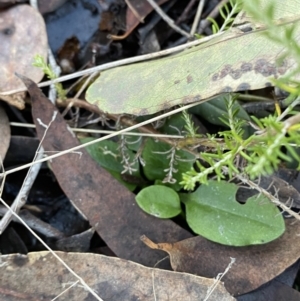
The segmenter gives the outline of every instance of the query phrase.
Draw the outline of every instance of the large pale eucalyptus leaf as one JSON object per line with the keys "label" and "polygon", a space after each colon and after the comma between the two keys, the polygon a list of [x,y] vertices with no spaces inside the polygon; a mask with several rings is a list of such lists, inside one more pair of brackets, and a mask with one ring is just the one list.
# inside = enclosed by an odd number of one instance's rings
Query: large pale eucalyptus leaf
{"label": "large pale eucalyptus leaf", "polygon": [[[263,25],[248,24],[250,26],[233,28],[224,34],[209,41],[175,55],[163,58],[116,68],[105,71],[100,76],[88,89],[86,97],[89,102],[98,106],[103,111],[116,114],[125,113],[140,115],[151,114],[176,105],[190,103],[202,100],[206,100],[225,92],[233,92],[264,88],[272,85],[272,78],[280,78],[293,70],[296,65],[295,60],[291,57],[287,57],[278,64],[278,60],[285,51],[285,47],[269,40],[265,34],[267,30]],[[300,42],[300,0],[292,0],[282,1],[284,5],[277,0],[273,2],[278,4],[274,9],[275,22],[278,26],[278,35],[282,35],[286,26],[295,26],[293,39]],[[262,1],[262,9],[268,2]],[[300,74],[294,77],[300,80]],[[244,21],[242,14],[240,20]]]}

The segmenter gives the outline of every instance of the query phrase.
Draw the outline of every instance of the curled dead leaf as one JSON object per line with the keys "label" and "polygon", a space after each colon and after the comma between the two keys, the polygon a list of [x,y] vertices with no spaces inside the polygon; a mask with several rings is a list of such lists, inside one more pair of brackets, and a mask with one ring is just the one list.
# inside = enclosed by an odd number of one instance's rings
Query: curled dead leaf
{"label": "curled dead leaf", "polygon": [[245,247],[231,247],[211,242],[200,236],[195,237],[174,243],[160,243],[156,244],[144,236],[141,239],[147,246],[153,249],[163,250],[170,255],[171,264],[174,270],[199,275],[210,278],[216,277],[219,273],[224,271],[228,265],[230,258],[236,258],[235,263],[224,277],[223,280],[226,288],[232,295],[238,295],[246,293],[255,289],[274,278],[298,260],[300,252],[300,237],[296,234],[300,232],[300,223],[292,219],[286,221],[286,232],[278,239],[268,244]]}

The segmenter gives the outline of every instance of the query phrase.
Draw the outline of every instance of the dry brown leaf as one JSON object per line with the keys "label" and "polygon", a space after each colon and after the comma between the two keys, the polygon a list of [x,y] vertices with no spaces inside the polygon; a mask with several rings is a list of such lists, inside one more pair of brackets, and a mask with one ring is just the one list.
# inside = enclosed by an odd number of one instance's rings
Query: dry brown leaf
{"label": "dry brown leaf", "polygon": [[287,300],[292,301],[296,301],[300,300],[300,292],[299,292],[292,288],[298,273],[300,265],[300,260],[299,260],[291,266],[278,276],[269,282],[268,282],[257,289],[241,296],[236,299],[239,301],[285,301]]}
{"label": "dry brown leaf", "polygon": [[[132,262],[115,258],[94,254],[55,252],[104,300],[123,301],[131,300],[150,301],[156,300],[165,301],[169,300],[184,301],[195,301],[204,300],[208,288],[214,284],[214,280],[187,274],[149,268]],[[1,270],[0,295],[2,301],[37,300],[51,300],[78,280],[49,252],[43,252],[30,253],[26,255],[13,255],[1,256]],[[60,296],[58,300],[87,301],[94,301],[95,297],[78,284]],[[229,301],[235,300],[225,289],[221,282],[208,300]]]}
{"label": "dry brown leaf", "polygon": [[20,110],[23,110],[25,107],[25,102],[26,92],[19,92],[14,94],[8,95],[2,95],[0,96],[2,100],[6,102],[10,105],[15,107]]}
{"label": "dry brown leaf", "polygon": [[281,273],[298,259],[300,254],[300,239],[299,235],[300,229],[300,223],[293,220],[286,220],[286,232],[278,239],[268,244],[245,247],[231,247],[211,242],[205,239],[200,236],[188,239],[175,243],[163,243],[155,244],[146,237],[141,238],[150,248],[162,250],[170,254],[171,264],[175,271],[185,272],[203,276],[204,277],[213,278],[221,272],[225,270],[231,257],[236,259],[236,260],[229,272],[224,276],[223,280],[226,288],[231,294],[236,295],[244,294],[257,288],[263,284],[269,281]]}
{"label": "dry brown leaf", "polygon": [[[51,160],[51,167],[62,189],[78,210],[83,214],[114,253],[121,258],[132,260],[148,266],[154,266],[156,262],[164,257],[164,252],[158,252],[154,254],[138,238],[143,234],[154,236],[161,239],[175,242],[193,236],[170,220],[158,219],[143,212],[136,204],[135,195],[122,185],[92,159],[84,149],[80,149],[80,156],[78,152],[68,154]],[[45,151],[58,152],[79,145],[78,141],[68,127],[62,116],[58,113],[54,121],[49,128],[46,136],[42,143]],[[56,109],[31,80],[23,78],[31,96],[32,102],[33,116],[39,139],[43,137],[45,128],[37,121],[38,117],[44,124],[49,124]]]}
{"label": "dry brown leaf", "polygon": [[27,1],[25,0],[0,0],[0,9],[3,9],[16,4],[17,3],[23,3]]}
{"label": "dry brown leaf", "polygon": [[1,67],[0,78],[0,92],[2,92],[22,88],[24,87],[21,81],[15,76],[15,72],[23,74],[31,78],[36,82],[39,82],[43,76],[43,71],[39,68],[32,66],[35,55],[40,54],[46,61],[47,51],[47,38],[45,26],[43,19],[39,12],[30,6],[28,5],[17,5],[0,12],[0,38],[1,42],[0,53],[0,63]]}
{"label": "dry brown leaf", "polygon": [[6,154],[9,147],[10,141],[10,136],[11,138],[10,131],[10,127],[9,120],[4,109],[0,106],[0,142],[1,140],[0,147],[0,162],[4,160]]}
{"label": "dry brown leaf", "polygon": [[[149,4],[147,0],[126,0],[126,2],[128,6],[126,14],[126,31],[123,35],[119,36],[113,35],[109,36],[113,39],[118,40],[125,39],[140,23],[144,21],[144,19],[147,15],[153,11],[153,7]],[[169,0],[156,0],[157,4],[160,5],[168,1]]]}
{"label": "dry brown leaf", "polygon": [[265,289],[259,289],[248,294],[242,296],[238,298],[238,301],[268,301],[272,300],[273,301],[299,301],[300,299],[300,292],[295,289],[292,288],[292,287],[280,282],[271,282],[271,284],[268,283],[264,288]]}

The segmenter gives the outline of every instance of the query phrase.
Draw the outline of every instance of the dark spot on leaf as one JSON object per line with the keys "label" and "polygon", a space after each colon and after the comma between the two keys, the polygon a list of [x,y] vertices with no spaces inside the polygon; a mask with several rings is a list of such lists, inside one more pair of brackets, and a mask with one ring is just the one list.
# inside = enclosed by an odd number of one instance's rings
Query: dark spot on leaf
{"label": "dark spot on leaf", "polygon": [[11,36],[13,35],[15,31],[15,27],[13,25],[9,27],[7,27],[1,30],[2,33],[7,36]]}
{"label": "dark spot on leaf", "polygon": [[193,77],[190,75],[188,75],[187,78],[187,82],[188,84],[193,82]]}
{"label": "dark spot on leaf", "polygon": [[28,261],[29,261],[27,256],[25,255],[16,255],[13,259],[12,263],[17,266],[20,267],[21,267],[28,263]]}
{"label": "dark spot on leaf", "polygon": [[220,74],[216,73],[212,76],[212,81],[214,81],[218,80],[219,75]]}
{"label": "dark spot on leaf", "polygon": [[274,75],[273,76],[277,75],[276,74],[276,69],[275,65],[270,63],[265,59],[258,59],[255,64],[254,69],[256,73],[259,73],[266,77]]}
{"label": "dark spot on leaf", "polygon": [[236,80],[237,79],[239,79],[242,75],[242,74],[241,70],[237,69],[236,70],[232,70],[230,74],[231,77]]}
{"label": "dark spot on leaf", "polygon": [[140,110],[139,115],[145,116],[143,115],[149,115],[148,109],[144,108]]}
{"label": "dark spot on leaf", "polygon": [[220,78],[223,78],[232,72],[232,66],[228,64],[227,65],[226,64],[222,70],[221,70],[220,74]]}
{"label": "dark spot on leaf", "polygon": [[272,84],[270,82],[266,82],[265,85],[265,87],[272,87]]}
{"label": "dark spot on leaf", "polygon": [[185,104],[187,104],[191,102],[191,100],[190,96],[186,96],[182,99],[182,103]]}
{"label": "dark spot on leaf", "polygon": [[237,91],[245,91],[251,89],[251,86],[247,83],[242,83],[237,87]]}
{"label": "dark spot on leaf", "polygon": [[253,30],[251,26],[247,26],[245,27],[241,27],[240,30],[245,33],[247,32],[251,32]]}
{"label": "dark spot on leaf", "polygon": [[229,86],[227,86],[223,88],[220,92],[221,93],[226,93],[231,92],[234,90]]}
{"label": "dark spot on leaf", "polygon": [[194,99],[195,102],[200,101],[202,99],[200,95],[199,94],[195,96]]}
{"label": "dark spot on leaf", "polygon": [[277,69],[278,73],[281,75],[285,74],[285,73],[287,70],[287,62],[284,60],[281,64]]}
{"label": "dark spot on leaf", "polygon": [[170,107],[170,105],[167,101],[163,103],[162,108],[161,110],[165,111],[169,109]]}
{"label": "dark spot on leaf", "polygon": [[180,83],[180,80],[175,80],[174,83],[175,85]]}
{"label": "dark spot on leaf", "polygon": [[248,72],[252,70],[252,64],[250,63],[242,63],[241,68],[241,70],[243,73]]}

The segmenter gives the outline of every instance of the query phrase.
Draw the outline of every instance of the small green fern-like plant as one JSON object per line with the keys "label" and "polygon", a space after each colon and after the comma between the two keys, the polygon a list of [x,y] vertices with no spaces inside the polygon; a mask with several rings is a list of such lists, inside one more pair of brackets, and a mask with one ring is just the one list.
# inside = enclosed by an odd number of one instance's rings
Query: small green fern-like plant
{"label": "small green fern-like plant", "polygon": [[[284,220],[275,204],[293,215],[292,210],[283,205],[272,195],[253,181],[248,180],[272,173],[283,162],[295,161],[300,162],[295,146],[300,145],[300,137],[299,128],[300,116],[295,106],[300,104],[300,99],[297,88],[298,83],[293,81],[292,75],[282,80],[278,81],[278,87],[286,86],[291,94],[284,102],[289,104],[286,110],[282,113],[279,108],[272,114],[264,118],[253,117],[251,121],[248,115],[243,118],[237,101],[239,96],[235,94],[228,94],[226,98],[226,114],[220,118],[227,129],[221,131],[214,135],[203,136],[198,134],[198,130],[188,112],[184,111],[181,116],[172,116],[168,126],[178,130],[180,134],[185,133],[186,139],[173,143],[167,143],[153,139],[147,139],[140,154],[145,163],[143,167],[143,174],[150,182],[146,188],[141,187],[136,199],[138,204],[144,211],[157,217],[168,218],[186,214],[186,220],[194,232],[216,242],[240,246],[268,242],[280,236],[284,231]],[[256,190],[261,194],[247,200],[246,205],[240,206],[235,200],[237,185],[233,183],[227,183],[221,179],[230,179],[234,177]],[[222,16],[225,24],[215,29],[219,31],[227,28],[232,22],[232,17],[238,10],[234,5],[239,1],[231,1],[231,10],[224,7]],[[245,232],[236,233],[236,228],[248,229],[250,222],[253,226],[248,233],[257,235],[258,239],[251,237],[245,238]],[[291,48],[287,47],[287,55],[297,55],[297,48],[294,44]],[[212,225],[216,225],[223,212],[226,211],[225,217],[212,233]],[[199,152],[193,147],[193,153],[188,148],[194,143],[200,145]],[[161,131],[172,135],[171,130],[164,126]],[[248,133],[249,124],[253,127],[255,132]],[[263,203],[268,205],[270,210],[265,210],[266,206],[256,206]],[[194,191],[190,193],[184,193],[181,188]],[[181,201],[185,206],[185,212],[181,212]],[[230,220],[227,214],[232,208],[232,213]],[[111,166],[105,162],[102,157],[102,165]],[[124,160],[118,163],[124,168]],[[262,231],[261,224],[265,224],[266,228]],[[228,238],[234,232],[233,240]],[[220,182],[212,181],[213,176]],[[207,185],[202,185],[196,189],[198,183]],[[223,205],[228,202],[225,211]],[[258,220],[259,227],[254,226]],[[274,221],[273,228],[269,226]],[[268,220],[265,215],[270,215]],[[260,214],[255,214],[261,210]]]}
{"label": "small green fern-like plant", "polygon": [[[51,80],[53,80],[57,78],[57,77],[55,73],[52,69],[51,66],[46,63],[41,55],[36,55],[34,59],[33,66],[37,67],[42,69],[45,75]],[[64,100],[66,97],[66,92],[63,88],[62,84],[60,83],[55,83],[54,85],[60,99]]]}
{"label": "small green fern-like plant", "polygon": [[[227,101],[227,107],[228,113],[227,120],[222,118],[224,123],[229,127],[229,130],[218,133],[223,139],[224,143],[215,142],[215,148],[213,152],[201,152],[202,163],[197,161],[197,170],[193,168],[189,171],[183,174],[183,179],[181,183],[186,190],[194,190],[196,183],[207,183],[210,175],[215,174],[219,181],[225,178],[224,169],[227,173],[230,179],[237,174],[245,174],[252,179],[265,175],[273,173],[279,166],[281,162],[288,162],[295,160],[300,164],[300,157],[293,147],[300,145],[300,134],[299,130],[300,114],[295,115],[283,121],[279,121],[277,115],[271,115],[265,118],[261,119],[253,117],[253,119],[260,130],[246,139],[243,138],[245,121],[236,118],[238,110],[233,110],[233,104],[236,100],[237,96],[229,95]],[[291,156],[286,155],[284,149],[288,150]],[[299,103],[299,98],[294,101]],[[215,141],[215,138],[210,141]]]}
{"label": "small green fern-like plant", "polygon": [[220,8],[219,12],[223,20],[223,24],[220,27],[216,20],[210,17],[206,18],[212,23],[212,28],[213,34],[218,33],[216,32],[221,32],[230,28],[235,18],[234,18],[237,13],[241,10],[242,6],[242,1],[240,0],[230,0],[229,3],[226,3]]}
{"label": "small green fern-like plant", "polygon": [[[223,144],[216,143],[214,150],[201,153],[201,161],[197,161],[197,167],[183,174],[183,178],[181,183],[186,190],[194,190],[196,183],[206,183],[211,175],[215,175],[218,180],[224,179],[226,173],[231,179],[234,175],[242,174],[252,179],[265,175],[273,173],[279,166],[283,162],[290,162],[294,160],[300,165],[300,157],[296,150],[300,144],[300,113],[293,108],[300,103],[300,83],[294,80],[294,75],[300,73],[300,46],[295,38],[297,27],[291,21],[290,26],[282,26],[274,21],[274,4],[271,0],[264,10],[258,9],[260,2],[259,0],[246,0],[243,4],[246,11],[257,21],[267,27],[266,35],[271,40],[285,47],[286,50],[278,60],[278,64],[288,56],[292,57],[296,60],[296,65],[292,71],[283,78],[279,79],[273,79],[274,84],[278,87],[291,93],[286,102],[290,104],[286,110],[282,113],[278,109],[276,114],[260,119],[252,117],[257,131],[252,135],[244,140],[244,129],[245,121],[236,118],[238,110],[234,109],[233,105],[237,97],[233,95],[229,95],[227,99],[227,117],[221,120],[228,126],[229,130],[220,132],[218,136],[223,137]],[[227,25],[235,8],[241,4],[238,0],[235,4],[231,2],[232,11],[225,7],[221,14]],[[214,26],[217,31],[224,27],[218,28],[213,21]]]}

